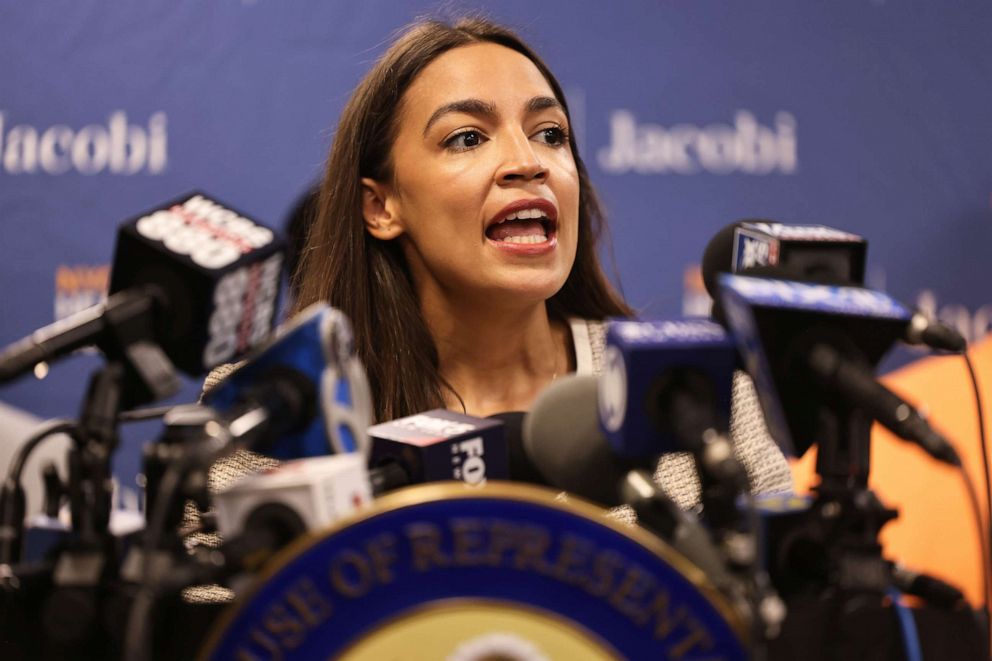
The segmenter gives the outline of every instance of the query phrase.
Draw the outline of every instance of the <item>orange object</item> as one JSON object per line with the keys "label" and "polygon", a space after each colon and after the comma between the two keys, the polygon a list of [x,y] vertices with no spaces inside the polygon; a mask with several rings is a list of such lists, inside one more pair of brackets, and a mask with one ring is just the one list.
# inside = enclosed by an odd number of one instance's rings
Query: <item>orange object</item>
{"label": "orange object", "polygon": [[[921,450],[876,425],[872,434],[871,472],[869,484],[885,505],[899,510],[899,518],[886,525],[880,537],[886,557],[914,570],[932,574],[960,588],[975,606],[984,602],[979,539],[979,533],[960,471],[936,462]],[[984,492],[985,486],[974,394],[963,359],[958,356],[935,356],[922,359],[885,376],[882,381],[895,392],[927,414],[932,425],[953,443],[977,489],[983,520],[987,520]],[[975,368],[984,407],[987,437],[992,440],[992,338],[988,338],[971,348],[970,353]],[[797,492],[806,493],[818,480],[815,471],[815,452],[815,447],[792,465]]]}

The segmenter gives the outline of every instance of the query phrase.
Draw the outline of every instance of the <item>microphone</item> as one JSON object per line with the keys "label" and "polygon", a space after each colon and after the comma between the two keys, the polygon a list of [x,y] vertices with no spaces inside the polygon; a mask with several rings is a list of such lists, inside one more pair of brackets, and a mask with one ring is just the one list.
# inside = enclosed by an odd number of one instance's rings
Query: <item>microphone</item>
{"label": "microphone", "polygon": [[[168,361],[191,376],[201,374],[222,363],[234,360],[268,336],[276,311],[283,245],[272,231],[200,193],[192,193],[122,224],[118,231],[108,301],[41,329],[0,352],[0,383],[10,381],[33,369],[40,362],[50,362],[86,346],[95,345],[111,357],[120,353],[158,377],[167,371]],[[135,398],[139,403],[171,394],[179,383],[160,384],[150,377],[144,383],[155,395]]]}
{"label": "microphone", "polygon": [[603,375],[599,389],[600,422],[614,451],[621,456],[654,458],[663,453],[686,451],[692,453],[701,482],[703,505],[710,523],[719,530],[733,527],[738,519],[737,497],[747,488],[747,477],[734,452],[729,433],[733,375],[737,361],[737,349],[719,324],[704,320],[658,321],[625,321],[612,321],[608,326]]}
{"label": "microphone", "polygon": [[621,457],[601,432],[596,406],[599,377],[572,374],[558,379],[541,393],[524,419],[523,440],[525,450],[543,476],[553,485],[607,507],[630,505],[638,515],[638,521],[696,564],[722,588],[732,583],[723,556],[706,531],[691,513],[683,511],[651,480],[655,459]]}
{"label": "microphone", "polygon": [[[704,251],[701,267],[705,288],[714,301],[714,318],[722,322],[723,315],[718,283],[719,274],[731,273],[829,285],[863,285],[867,242],[860,236],[820,225],[788,225],[771,221],[741,220],[724,227],[710,240]],[[913,311],[900,340],[911,345],[924,345],[930,348],[958,353],[966,349],[966,340],[959,332],[919,311]]]}
{"label": "microphone", "polygon": [[228,574],[242,570],[255,571],[277,551],[302,534],[323,529],[370,504],[372,500],[372,489],[364,455],[357,453],[347,453],[285,462],[274,468],[244,478],[226,489],[215,494],[213,500],[216,507],[218,529],[225,541],[220,549],[225,559],[225,570]]}
{"label": "microphone", "polygon": [[705,289],[717,301],[717,276],[721,273],[741,273],[756,267],[776,267],[787,270],[797,280],[833,284],[863,284],[867,241],[861,236],[820,225],[791,225],[765,220],[748,219],[731,223],[720,230],[709,242],[704,251],[701,267]]}
{"label": "microphone", "polygon": [[[340,312],[320,302],[307,308],[278,330],[272,339],[203,397],[209,407],[193,407],[176,421],[179,441],[185,446],[178,452],[164,453],[175,462],[171,476],[201,472],[221,453],[240,447],[281,459],[310,459],[286,465],[239,483],[219,497],[220,529],[233,536],[222,550],[225,575],[253,569],[301,532],[324,524],[372,499],[365,462],[368,443],[365,431],[371,418],[371,397],[365,373],[354,353],[350,324]],[[201,495],[207,480],[173,477],[170,491],[160,484],[158,490],[170,497],[155,500],[154,518],[143,551],[155,551],[168,527],[187,489]],[[161,588],[159,578],[152,578],[151,554],[141,563],[145,580],[130,619],[137,628],[129,637],[128,649],[135,655],[145,635],[140,626]],[[195,430],[201,426],[204,433],[197,443]],[[170,584],[179,584],[173,575]]]}
{"label": "microphone", "polygon": [[954,609],[966,604],[964,595],[959,589],[948,583],[931,575],[912,570],[896,562],[893,567],[892,572],[893,583],[900,592],[921,598],[935,606],[950,609]]}
{"label": "microphone", "polygon": [[438,481],[458,480],[471,485],[484,485],[488,479],[506,480],[510,478],[508,450],[502,421],[495,419],[479,418],[442,409],[436,409],[372,426],[367,430],[371,440],[371,454],[369,464],[372,468],[373,491],[377,495],[402,486]]}
{"label": "microphone", "polygon": [[[830,447],[841,430],[823,423],[823,411],[852,407],[869,415],[901,437],[916,443],[938,459],[957,464],[956,454],[950,444],[921,418],[910,406],[875,382],[869,373],[904,330],[912,315],[906,308],[886,294],[864,288],[828,286],[735,275],[721,275],[720,280],[725,316],[757,389],[769,431],[784,450],[799,457],[814,443],[820,442],[821,452],[832,452]],[[855,449],[864,456],[860,460],[867,464],[867,447]]]}
{"label": "microphone", "polygon": [[932,318],[918,310],[914,310],[909,323],[901,340],[911,345],[922,345],[933,349],[942,350],[954,353],[963,353],[967,348],[967,341],[962,334],[950,326]]}
{"label": "microphone", "polygon": [[816,344],[809,353],[808,364],[811,373],[823,387],[845,394],[860,406],[865,408],[874,419],[900,437],[914,441],[935,459],[956,466],[961,466],[961,460],[949,442],[935,431],[914,408],[887,388],[876,381],[870,371],[844,359],[840,353],[826,344]]}
{"label": "microphone", "polygon": [[[263,472],[247,476],[214,496],[218,527],[225,540],[208,554],[176,553],[176,540],[157,539],[170,553],[161,553],[158,545],[146,537],[144,546],[132,546],[121,569],[121,579],[137,585],[127,620],[126,658],[146,658],[142,651],[148,649],[154,625],[152,614],[160,597],[200,584],[220,582],[230,585],[236,593],[252,584],[245,572],[256,573],[280,550],[305,533],[322,529],[357,511],[371,502],[371,491],[364,456],[357,452],[290,461]],[[159,502],[146,536],[164,533],[161,508],[175,505]],[[173,492],[171,499],[182,503]]]}
{"label": "microphone", "polygon": [[269,342],[204,395],[204,402],[218,412],[233,440],[243,447],[282,460],[351,452],[368,453],[369,443],[367,430],[372,418],[371,392],[364,369],[355,353],[350,323],[342,313],[322,303],[315,303],[279,328]]}
{"label": "microphone", "polygon": [[656,456],[664,452],[686,451],[700,452],[708,433],[725,434],[728,428],[732,393],[732,380],[737,358],[737,349],[721,326],[705,320],[651,321],[627,321],[611,321],[608,325],[603,374],[598,397],[600,420],[609,442],[618,454],[629,457]]}
{"label": "microphone", "polygon": [[598,411],[598,394],[599,380],[597,376],[570,374],[555,380],[537,397],[529,413],[525,414],[523,428],[523,446],[527,455],[547,482],[559,488],[609,507],[624,505],[619,486],[630,471],[637,468],[653,471],[655,462],[653,458],[623,456],[617,453],[601,429]]}

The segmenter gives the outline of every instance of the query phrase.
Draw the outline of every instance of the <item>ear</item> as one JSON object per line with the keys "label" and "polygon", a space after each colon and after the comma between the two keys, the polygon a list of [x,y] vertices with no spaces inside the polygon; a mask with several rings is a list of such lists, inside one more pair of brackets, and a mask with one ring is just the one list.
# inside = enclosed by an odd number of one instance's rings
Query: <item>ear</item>
{"label": "ear", "polygon": [[374,237],[383,240],[391,240],[401,235],[404,230],[395,209],[395,197],[390,185],[368,178],[362,178],[362,212],[367,231]]}

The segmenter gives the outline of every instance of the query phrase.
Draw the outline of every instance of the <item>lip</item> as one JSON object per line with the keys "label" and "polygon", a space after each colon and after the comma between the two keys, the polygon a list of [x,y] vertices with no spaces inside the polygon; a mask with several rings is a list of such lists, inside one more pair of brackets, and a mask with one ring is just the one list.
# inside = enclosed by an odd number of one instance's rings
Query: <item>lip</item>
{"label": "lip", "polygon": [[[540,255],[552,251],[557,245],[557,227],[558,211],[556,206],[548,200],[541,198],[531,198],[518,200],[508,204],[487,221],[484,230],[484,236],[489,243],[498,249],[511,254],[524,255]],[[525,209],[536,209],[542,212],[548,220],[550,225],[547,240],[541,243],[533,244],[518,244],[492,240],[486,235],[486,231],[500,220],[510,214]]]}

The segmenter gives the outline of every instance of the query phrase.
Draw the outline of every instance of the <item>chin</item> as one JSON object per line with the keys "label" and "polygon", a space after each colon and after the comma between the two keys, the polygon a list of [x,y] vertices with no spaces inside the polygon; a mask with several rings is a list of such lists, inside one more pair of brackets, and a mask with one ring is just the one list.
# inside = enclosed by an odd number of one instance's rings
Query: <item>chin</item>
{"label": "chin", "polygon": [[543,278],[528,277],[514,278],[510,281],[501,283],[486,294],[489,299],[498,298],[516,304],[534,304],[546,301],[556,294],[564,285],[566,278],[556,275]]}

